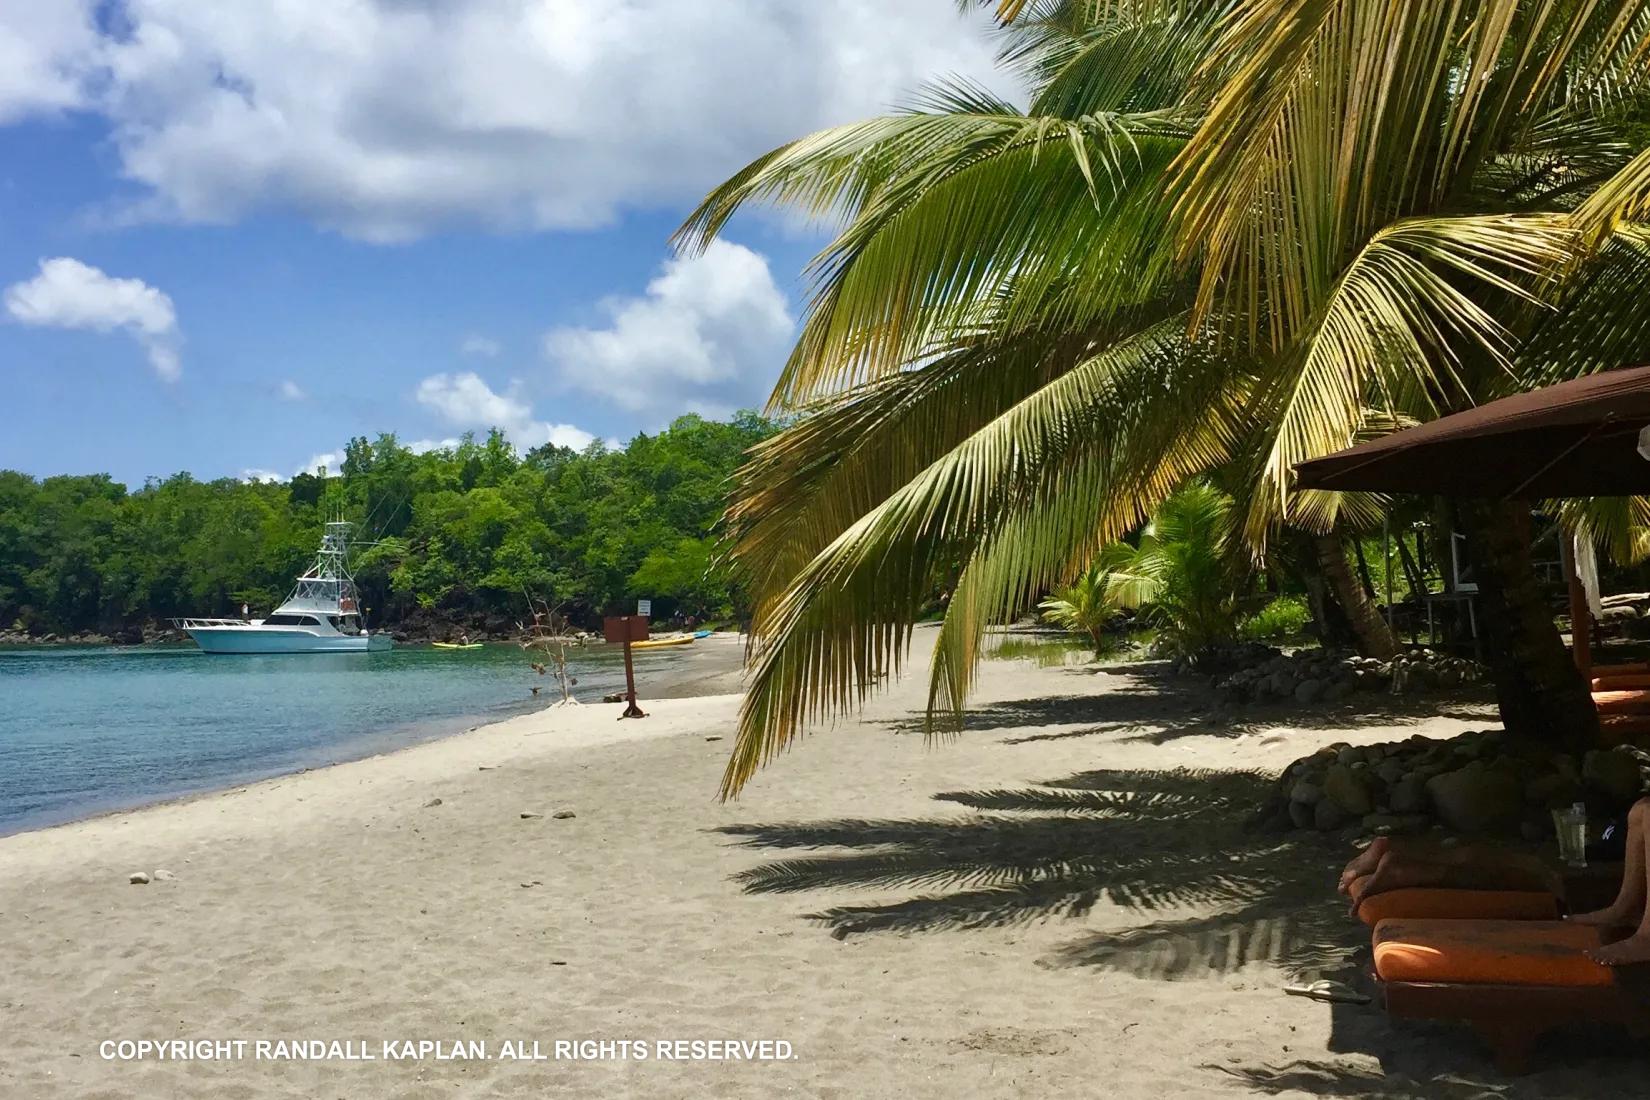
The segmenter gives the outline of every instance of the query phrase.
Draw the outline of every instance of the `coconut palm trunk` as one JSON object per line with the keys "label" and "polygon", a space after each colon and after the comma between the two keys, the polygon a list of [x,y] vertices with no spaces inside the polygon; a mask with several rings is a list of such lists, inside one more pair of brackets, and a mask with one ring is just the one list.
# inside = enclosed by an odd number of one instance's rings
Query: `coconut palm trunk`
{"label": "coconut palm trunk", "polygon": [[1599,742],[1600,726],[1589,687],[1564,646],[1554,620],[1553,611],[1536,582],[1529,546],[1527,513],[1519,504],[1476,502],[1463,503],[1459,510],[1460,525],[1468,537],[1468,551],[1478,586],[1480,626],[1484,636],[1484,656],[1491,667],[1502,720],[1509,733],[1550,741],[1571,748],[1586,748]]}
{"label": "coconut palm trunk", "polygon": [[1349,567],[1343,544],[1337,535],[1325,535],[1314,538],[1319,568],[1335,598],[1347,614],[1360,654],[1389,661],[1399,650],[1395,637],[1362,584]]}

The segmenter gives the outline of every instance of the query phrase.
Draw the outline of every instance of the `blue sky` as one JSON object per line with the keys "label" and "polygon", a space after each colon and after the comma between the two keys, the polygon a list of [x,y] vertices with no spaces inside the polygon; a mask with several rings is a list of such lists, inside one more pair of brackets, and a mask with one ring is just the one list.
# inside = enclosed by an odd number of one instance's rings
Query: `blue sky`
{"label": "blue sky", "polygon": [[282,5],[176,0],[0,2],[0,449],[0,466],[37,474],[106,471],[131,484],[186,469],[201,477],[289,475],[358,435],[387,431],[425,446],[497,424],[521,445],[630,437],[687,410],[717,415],[762,402],[795,332],[802,267],[820,239],[778,215],[744,217],[703,257],[672,257],[666,238],[704,189],[778,141],[886,109],[928,75],[990,73],[982,22],[959,17],[954,0],[913,0],[893,14],[878,0],[754,0],[736,21],[712,0],[294,0]]}

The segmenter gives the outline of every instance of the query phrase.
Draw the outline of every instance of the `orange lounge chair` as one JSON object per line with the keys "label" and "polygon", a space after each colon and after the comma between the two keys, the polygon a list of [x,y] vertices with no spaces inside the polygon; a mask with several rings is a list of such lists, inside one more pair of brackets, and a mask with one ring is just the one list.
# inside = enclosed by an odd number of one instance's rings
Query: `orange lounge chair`
{"label": "orange lounge chair", "polygon": [[1562,915],[1560,900],[1548,891],[1467,889],[1434,887],[1414,887],[1391,890],[1366,898],[1362,898],[1366,877],[1353,880],[1350,896],[1360,899],[1357,910],[1358,918],[1372,928],[1384,920],[1399,918],[1407,919],[1557,921]]}
{"label": "orange lounge chair", "polygon": [[1623,690],[1619,691],[1599,691],[1591,694],[1598,712],[1602,715],[1631,714],[1641,714],[1650,713],[1650,691],[1642,690]]}
{"label": "orange lounge chair", "polygon": [[1584,952],[1602,942],[1599,928],[1558,921],[1387,920],[1377,925],[1374,935],[1374,971],[1388,1014],[1396,1018],[1458,1020],[1471,1024],[1490,1046],[1502,1071],[1523,1072],[1534,1040],[1563,1024],[1606,1022],[1625,1024],[1638,1036],[1650,1036],[1650,1010],[1642,998],[1621,987],[1621,972],[1591,961]]}
{"label": "orange lounge chair", "polygon": [[1590,690],[1595,692],[1621,690],[1637,690],[1650,689],[1650,672],[1624,673],[1601,676],[1594,672]]}
{"label": "orange lounge chair", "polygon": [[1595,678],[1610,678],[1620,676],[1629,676],[1643,674],[1650,674],[1650,662],[1629,662],[1605,665],[1595,665],[1587,670],[1587,674]]}
{"label": "orange lounge chair", "polygon": [[1617,714],[1600,714],[1600,725],[1608,744],[1618,744],[1650,733],[1650,714]]}

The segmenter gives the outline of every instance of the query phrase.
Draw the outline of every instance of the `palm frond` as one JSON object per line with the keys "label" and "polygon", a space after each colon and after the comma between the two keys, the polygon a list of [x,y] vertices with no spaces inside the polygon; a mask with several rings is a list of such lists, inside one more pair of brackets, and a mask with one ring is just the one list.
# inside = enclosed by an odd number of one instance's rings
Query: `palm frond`
{"label": "palm frond", "polygon": [[806,410],[799,420],[758,446],[738,473],[728,513],[732,555],[757,604],[756,619],[764,618],[766,605],[802,567],[852,523],[977,430],[1081,360],[1088,353],[1089,339],[1053,340],[1031,334],[1011,342],[965,345],[917,368],[868,383]]}
{"label": "palm frond", "polygon": [[[1249,539],[1259,547],[1273,524],[1292,515],[1288,498],[1295,464],[1351,445],[1370,405],[1394,412],[1417,405],[1448,407],[1470,399],[1458,371],[1464,357],[1474,356],[1509,364],[1514,341],[1503,325],[1458,284],[1465,279],[1479,290],[1534,302],[1531,286],[1546,280],[1566,256],[1570,235],[1564,218],[1552,214],[1515,217],[1418,218],[1400,221],[1376,233],[1339,277],[1311,326],[1278,362],[1269,419],[1275,426],[1247,524]],[[1294,517],[1321,531],[1328,497],[1305,496]]]}
{"label": "palm frond", "polygon": [[[1217,468],[1254,551],[1283,523],[1326,534],[1376,522],[1379,497],[1291,492],[1293,465],[1377,432],[1533,385],[1650,357],[1650,320],[1639,307],[1650,280],[1650,154],[1642,153],[1650,104],[1650,6],[1638,0],[1424,0],[1390,5],[1337,0],[985,0],[1004,25],[1000,58],[1031,85],[1026,114],[969,84],[932,86],[916,111],[823,132],[763,156],[708,197],[676,235],[683,248],[702,247],[744,205],[775,202],[842,225],[808,270],[812,290],[800,339],[774,391],[773,406],[803,415],[752,457],[729,513],[732,553],[756,597],[751,687],[722,792],[729,795],[813,721],[850,709],[906,660],[911,622],[942,591],[951,594],[931,665],[930,711],[955,716],[968,694],[985,629],[1074,577],[1191,475]],[[1204,634],[1231,609],[1156,592],[1152,572],[1174,564],[1173,546],[1150,531],[1108,567],[1108,598],[1146,602]],[[1592,512],[1588,522],[1624,554],[1639,544],[1634,511]],[[1181,564],[1209,574],[1219,554]]]}
{"label": "palm frond", "polygon": [[1604,498],[1572,498],[1548,503],[1548,507],[1563,529],[1598,546],[1612,562],[1623,567],[1634,566],[1650,558],[1650,496]]}
{"label": "palm frond", "polygon": [[1515,377],[1508,380],[1503,392],[1551,384],[1591,373],[1650,361],[1650,312],[1643,307],[1645,288],[1650,286],[1650,226],[1621,225],[1581,263],[1571,269],[1552,298],[1551,308],[1541,312],[1521,345]]}
{"label": "palm frond", "polygon": [[[773,405],[786,409],[896,371],[933,353],[950,332],[975,326],[988,303],[1001,327],[1085,323],[1143,301],[1170,273],[1158,243],[1165,221],[1156,182],[1179,150],[1185,132],[1173,119],[1159,115],[1091,115],[1073,122],[1041,117],[1002,130],[988,145],[952,148],[926,171],[905,173],[887,182],[809,269],[815,286],[802,332],[775,388]],[[1064,315],[1050,311],[1050,292],[1061,285],[1074,288]]]}
{"label": "palm frond", "polygon": [[1512,0],[1424,0],[1398,5],[1355,4],[1348,0],[1252,0],[1235,15],[1202,69],[1211,100],[1198,133],[1188,144],[1174,172],[1179,253],[1203,261],[1199,309],[1247,319],[1241,336],[1280,349],[1311,323],[1345,261],[1383,225],[1411,213],[1443,209],[1470,191],[1486,162],[1519,143],[1564,98],[1566,75],[1595,57],[1597,32],[1627,6]]}
{"label": "palm frond", "polygon": [[[1180,475],[1224,457],[1214,446],[1230,437],[1244,399],[1227,366],[1187,346],[1176,322],[1165,322],[1106,349],[1036,392],[973,435],[851,526],[796,575],[765,623],[755,627],[751,678],[723,788],[731,796],[765,760],[787,747],[806,722],[853,706],[902,665],[916,610],[934,588],[941,570],[1011,530],[1021,550],[1011,569],[999,570],[1009,594],[1040,590],[1072,567],[1072,550],[1118,535],[1142,514],[1141,489],[1179,457]],[[1206,431],[1176,437],[1161,431],[1168,406],[1181,409],[1177,425],[1201,419]],[[1187,454],[1198,445],[1212,447],[1208,454]]]}
{"label": "palm frond", "polygon": [[1575,211],[1575,224],[1590,242],[1602,243],[1627,223],[1643,221],[1650,212],[1650,147],[1640,151],[1613,176],[1598,187]]}

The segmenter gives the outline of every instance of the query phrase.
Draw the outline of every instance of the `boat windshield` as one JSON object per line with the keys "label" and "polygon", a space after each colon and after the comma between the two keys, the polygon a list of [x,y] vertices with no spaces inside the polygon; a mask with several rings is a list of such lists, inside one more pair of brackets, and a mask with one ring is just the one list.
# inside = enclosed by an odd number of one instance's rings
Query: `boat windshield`
{"label": "boat windshield", "polygon": [[262,621],[265,626],[320,626],[319,621],[312,615],[281,614],[277,613],[267,617]]}

